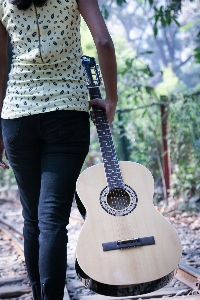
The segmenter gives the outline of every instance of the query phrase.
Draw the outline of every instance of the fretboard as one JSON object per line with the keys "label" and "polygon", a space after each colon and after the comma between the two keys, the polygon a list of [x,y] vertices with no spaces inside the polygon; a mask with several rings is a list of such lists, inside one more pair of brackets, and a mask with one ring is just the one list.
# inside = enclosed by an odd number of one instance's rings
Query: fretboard
{"label": "fretboard", "polygon": [[[124,186],[118,160],[112,138],[109,125],[108,123],[106,114],[104,110],[97,106],[93,106],[92,108],[94,113],[95,125],[96,125],[99,142],[102,155],[107,182],[110,191],[111,190],[115,188],[123,188]],[[90,98],[93,99],[97,98],[101,98],[100,89],[97,87],[94,88],[89,88]]]}

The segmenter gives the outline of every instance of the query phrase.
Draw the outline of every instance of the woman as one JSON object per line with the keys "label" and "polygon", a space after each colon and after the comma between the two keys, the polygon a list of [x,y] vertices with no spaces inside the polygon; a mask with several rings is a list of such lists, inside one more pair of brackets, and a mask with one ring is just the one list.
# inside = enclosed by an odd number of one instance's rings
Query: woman
{"label": "woman", "polygon": [[[99,61],[104,81],[107,98],[91,100],[90,105],[98,105],[105,109],[109,122],[113,122],[117,101],[116,74],[115,54],[113,44],[99,10],[97,0],[37,0],[11,0],[0,0],[0,93],[3,141],[1,137],[0,141],[1,149],[0,166],[4,169],[9,167],[2,161],[3,145],[4,140],[7,156],[12,167],[18,184],[23,211],[24,223],[24,249],[26,265],[33,292],[34,299],[48,299],[59,300],[63,298],[66,274],[66,245],[67,241],[66,226],[68,224],[71,206],[75,190],[76,181],[88,151],[89,143],[89,107],[87,91],[80,59],[82,53],[80,43],[80,13],[86,22],[92,34],[97,49]],[[7,32],[10,36],[14,51],[12,66],[5,96],[7,65],[6,58]]]}

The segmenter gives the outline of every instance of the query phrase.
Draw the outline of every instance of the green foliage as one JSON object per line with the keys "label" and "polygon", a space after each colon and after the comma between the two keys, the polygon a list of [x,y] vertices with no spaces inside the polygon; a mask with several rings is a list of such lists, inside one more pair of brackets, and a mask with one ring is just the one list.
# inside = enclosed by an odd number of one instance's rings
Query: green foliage
{"label": "green foliage", "polygon": [[158,22],[160,22],[163,28],[171,24],[173,20],[179,27],[179,24],[177,20],[177,17],[173,10],[172,11],[170,7],[166,8],[163,8],[165,7],[161,6],[158,8],[155,6],[153,6],[154,11],[154,15],[152,18],[154,21],[153,29],[154,33],[154,36],[157,36],[158,32]]}
{"label": "green foliage", "polygon": [[[194,55],[197,63],[200,63],[200,47],[196,47],[194,50]],[[196,40],[198,45],[200,45],[200,30],[197,35],[197,36]]]}
{"label": "green foliage", "polygon": [[109,11],[108,7],[110,7],[115,1],[117,5],[120,6],[121,6],[126,3],[126,0],[108,0],[105,5],[104,3],[101,7],[101,12],[104,19],[107,20],[109,16]]}
{"label": "green foliage", "polygon": [[[155,38],[157,38],[159,30],[162,34],[162,28],[166,28],[173,24],[174,24],[182,30],[186,30],[190,29],[195,26],[195,22],[191,22],[187,23],[182,26],[180,26],[178,19],[182,9],[183,4],[185,0],[173,0],[165,1],[165,5],[161,5],[164,1],[142,0],[136,0],[137,3],[143,7],[144,13],[146,12],[151,14],[151,17],[149,17],[149,20],[152,24],[153,33]],[[110,11],[117,5],[121,6],[127,2],[120,0],[122,1],[116,0],[108,0],[104,2],[102,9],[102,14],[106,20],[107,18],[108,20]],[[200,61],[200,39],[198,34],[196,38],[197,42],[197,46],[194,50],[194,56],[198,64]],[[194,2],[194,0],[190,0],[190,2]]]}
{"label": "green foliage", "polygon": [[[149,0],[144,0],[142,1],[145,5],[148,1],[150,8],[151,6],[154,10],[154,15],[152,18],[153,22],[154,20],[154,25],[153,27],[154,31],[154,35],[156,36],[158,32],[158,23],[159,21],[163,28],[169,25],[173,22],[175,22],[177,26],[180,26],[179,22],[177,20],[179,11],[180,12],[181,12],[182,4],[184,0],[170,0],[165,7],[163,5],[159,6],[158,7],[157,1]],[[190,0],[190,2],[193,2],[195,0]]]}
{"label": "green foliage", "polygon": [[157,105],[155,90],[147,84],[149,77],[154,76],[148,65],[141,59],[127,51],[126,53],[121,50],[121,56],[124,57],[124,61],[120,61],[120,68],[118,71],[118,91],[119,101],[117,113],[113,128],[113,135],[119,159],[124,160],[130,160],[141,163],[150,169],[157,179],[160,173],[158,163],[158,158],[160,155],[160,146],[161,148],[160,139],[160,116],[159,105]]}
{"label": "green foliage", "polygon": [[[154,177],[156,184],[161,185],[163,176],[162,161],[163,156],[161,143],[162,139],[161,132],[160,97],[163,95],[167,96],[168,120],[168,134],[167,139],[170,150],[170,154],[172,169],[172,195],[186,199],[196,195],[200,195],[200,186],[199,182],[200,172],[200,134],[199,130],[200,126],[200,101],[198,93],[187,95],[183,94],[184,87],[178,80],[170,66],[163,70],[163,82],[158,84],[156,88],[149,86],[149,79],[153,74],[149,66],[141,59],[139,59],[133,49],[125,42],[118,39],[117,44],[115,41],[117,55],[118,67],[118,86],[119,100],[118,109],[114,123],[112,127],[112,131],[117,152],[119,159],[126,159],[138,162],[149,168]],[[141,5],[152,8],[153,16],[151,20],[153,24],[154,34],[156,36],[161,27],[166,27],[173,23],[179,26],[177,19],[178,15],[181,11],[183,1],[168,0],[168,6],[163,6],[152,0],[137,0]],[[200,63],[200,47],[196,47],[194,51],[195,55],[196,61]],[[181,27],[179,31],[188,30],[193,27],[193,23],[191,22]],[[105,7],[107,10],[107,19],[109,15],[108,8],[110,2],[107,1]],[[200,44],[200,33],[198,33],[196,42]],[[93,151],[96,152],[98,142],[95,139],[96,147]]]}
{"label": "green foliage", "polygon": [[[170,154],[172,170],[171,182],[172,186],[171,195],[175,197],[182,198],[186,201],[193,196],[200,195],[200,186],[199,182],[200,172],[200,96],[198,91],[189,95],[185,95],[176,89],[181,86],[177,78],[170,67],[166,68],[163,72],[163,82],[155,88],[149,86],[148,82],[149,78],[153,75],[148,65],[145,64],[143,60],[138,58],[122,40],[118,39],[116,42],[118,57],[118,83],[119,101],[115,120],[111,128],[115,146],[119,160],[129,160],[137,162],[147,167],[152,173],[157,187],[163,187],[162,146],[160,103],[164,100],[160,97],[164,95],[168,97],[166,102],[168,114],[168,135],[167,137]],[[91,141],[90,152],[86,161],[85,167],[101,162],[101,155],[95,127],[91,123]]]}
{"label": "green foliage", "polygon": [[197,63],[200,63],[200,47],[196,47],[194,50],[194,55]]}
{"label": "green foliage", "polygon": [[106,6],[107,5],[102,5],[101,10],[102,15],[105,20],[107,20],[109,16],[109,11]]}
{"label": "green foliage", "polygon": [[[120,62],[118,90],[119,92],[119,100],[118,109],[113,127],[113,135],[119,159],[126,159],[140,163],[147,167],[152,173],[155,179],[156,185],[162,185],[163,177],[162,157],[163,157],[162,149],[161,122],[160,103],[162,103],[162,95],[168,96],[166,104],[168,109],[168,134],[167,138],[170,151],[172,170],[172,195],[186,199],[196,195],[200,195],[200,185],[198,182],[200,175],[200,104],[199,93],[187,95],[180,91],[186,89],[177,79],[170,66],[163,71],[163,82],[155,88],[149,86],[148,81],[152,73],[149,67],[140,59],[136,55],[131,57],[129,52],[127,51],[125,56],[122,50],[122,56],[126,58]],[[124,152],[124,145],[128,151]]]}
{"label": "green foliage", "polygon": [[179,27],[179,31],[183,31],[191,29],[194,25],[194,22],[190,22],[184,25]]}
{"label": "green foliage", "polygon": [[174,73],[170,65],[166,69],[165,67],[162,73],[163,81],[156,86],[155,90],[158,96],[169,96],[177,89],[179,81],[177,76]]}
{"label": "green foliage", "polygon": [[125,2],[126,4],[126,0],[116,0],[117,4],[117,5],[122,6]]}
{"label": "green foliage", "polygon": [[[177,19],[178,12],[182,11],[181,10],[183,0],[171,0],[169,4],[165,7],[163,5],[159,6],[156,1],[150,0],[138,0],[138,3],[146,7],[146,6],[148,2],[149,6],[153,8],[154,12],[152,19],[154,22],[153,28],[154,30],[154,35],[156,36],[158,32],[158,23],[160,22],[163,27],[165,27],[169,25],[173,22],[174,22],[179,26]],[[103,4],[101,9],[103,17],[108,20],[109,15],[109,11],[108,7],[110,7],[113,3],[114,1],[117,5],[122,6],[127,1],[123,0],[118,0],[112,1],[114,0],[108,1],[110,0],[106,1],[106,4]],[[191,2],[194,0],[190,0]]]}
{"label": "green foliage", "polygon": [[91,56],[92,57],[96,57],[96,50],[94,42],[91,34],[84,20],[82,18],[81,20],[81,43],[84,56],[85,55]]}
{"label": "green foliage", "polygon": [[171,153],[171,157],[173,169],[172,180],[173,186],[172,193],[175,195],[181,196],[187,199],[195,195],[200,195],[200,186],[199,182],[200,174],[200,130],[199,132],[200,124],[200,94],[191,95],[180,95],[172,98],[170,105],[170,109],[169,122],[170,126],[169,137],[169,141]]}

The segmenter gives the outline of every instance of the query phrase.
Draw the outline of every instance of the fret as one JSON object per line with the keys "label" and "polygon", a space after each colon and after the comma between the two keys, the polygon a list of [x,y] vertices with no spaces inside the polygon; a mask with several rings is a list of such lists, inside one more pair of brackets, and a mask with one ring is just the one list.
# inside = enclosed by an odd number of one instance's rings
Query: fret
{"label": "fret", "polygon": [[95,88],[90,88],[89,90],[90,98],[91,100],[97,98],[101,98],[101,94],[99,88],[99,87]]}
{"label": "fret", "polygon": [[94,106],[93,109],[95,121],[95,125],[97,129],[98,137],[103,160],[106,177],[109,189],[119,188],[123,188],[125,186],[124,185],[119,165],[116,153],[111,134],[105,111],[104,111],[98,107]]}

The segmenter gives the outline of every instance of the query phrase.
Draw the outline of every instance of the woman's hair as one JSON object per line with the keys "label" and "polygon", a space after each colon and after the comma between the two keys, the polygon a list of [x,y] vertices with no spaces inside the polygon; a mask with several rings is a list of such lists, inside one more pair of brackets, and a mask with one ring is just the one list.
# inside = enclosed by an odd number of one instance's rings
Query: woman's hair
{"label": "woman's hair", "polygon": [[32,5],[32,2],[35,6],[42,7],[44,5],[47,0],[11,0],[11,2],[12,4],[17,6],[18,9],[26,10],[27,9]]}

